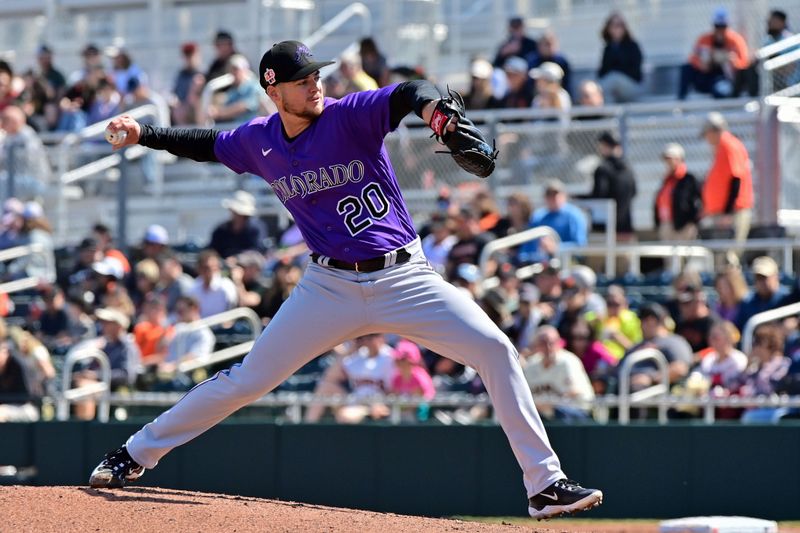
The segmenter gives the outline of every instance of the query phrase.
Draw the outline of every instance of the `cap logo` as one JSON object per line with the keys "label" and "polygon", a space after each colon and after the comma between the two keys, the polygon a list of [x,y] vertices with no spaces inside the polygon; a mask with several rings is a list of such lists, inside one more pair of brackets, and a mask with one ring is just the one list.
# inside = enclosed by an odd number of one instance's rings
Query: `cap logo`
{"label": "cap logo", "polygon": [[275,83],[275,71],[272,69],[267,69],[264,73],[264,79],[268,85],[271,85]]}
{"label": "cap logo", "polygon": [[306,45],[301,45],[297,48],[294,59],[296,63],[300,63],[303,57],[309,57],[313,55],[310,50]]}

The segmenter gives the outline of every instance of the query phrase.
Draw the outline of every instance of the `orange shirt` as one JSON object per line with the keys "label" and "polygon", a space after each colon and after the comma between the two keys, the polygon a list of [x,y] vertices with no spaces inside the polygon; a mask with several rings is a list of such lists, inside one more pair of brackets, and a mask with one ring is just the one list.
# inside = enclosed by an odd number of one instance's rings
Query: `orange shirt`
{"label": "orange shirt", "polygon": [[[749,51],[744,37],[731,29],[725,30],[725,49],[735,53],[732,63],[733,67],[739,70],[745,69],[750,65]],[[696,68],[701,68],[701,56],[711,53],[713,45],[713,31],[700,36],[696,42],[692,53],[689,58],[689,62]]]}
{"label": "orange shirt", "polygon": [[161,339],[172,329],[172,325],[167,327],[144,320],[136,324],[133,331],[136,344],[138,345],[141,353],[143,363],[147,363],[148,359],[157,352]]}
{"label": "orange shirt", "polygon": [[729,194],[732,177],[737,177],[741,179],[740,190],[734,205],[734,211],[753,207],[753,191],[750,160],[746,148],[741,141],[728,131],[723,131],[717,149],[714,162],[709,172],[703,188],[704,214],[709,215],[716,215],[724,213]]}
{"label": "orange shirt", "polygon": [[677,183],[686,175],[687,167],[685,163],[681,163],[677,167],[675,172],[667,175],[661,189],[658,193],[656,199],[656,206],[659,222],[666,223],[673,221],[673,192]]}

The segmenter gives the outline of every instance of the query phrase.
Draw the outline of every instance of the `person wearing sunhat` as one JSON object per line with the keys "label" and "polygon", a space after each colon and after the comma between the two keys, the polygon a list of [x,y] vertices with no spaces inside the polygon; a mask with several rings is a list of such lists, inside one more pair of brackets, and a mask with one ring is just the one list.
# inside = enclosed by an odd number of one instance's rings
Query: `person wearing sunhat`
{"label": "person wearing sunhat", "polygon": [[257,209],[255,197],[246,191],[238,190],[229,198],[222,200],[222,206],[230,211],[230,219],[217,226],[214,230],[208,247],[213,249],[223,258],[234,256],[246,250],[265,251],[264,241],[266,233],[256,217]]}
{"label": "person wearing sunhat", "polygon": [[[572,105],[571,98],[568,92],[562,85],[565,74],[561,66],[553,62],[548,61],[540,64],[539,66],[530,70],[528,75],[535,80],[536,91],[536,95],[533,100],[532,107],[540,109],[553,109],[565,112],[569,111]],[[565,120],[569,118],[565,114]]]}

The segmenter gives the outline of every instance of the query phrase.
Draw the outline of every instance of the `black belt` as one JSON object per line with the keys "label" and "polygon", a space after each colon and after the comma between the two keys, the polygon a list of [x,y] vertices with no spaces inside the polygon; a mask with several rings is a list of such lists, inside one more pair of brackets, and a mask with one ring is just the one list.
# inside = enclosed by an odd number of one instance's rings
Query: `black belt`
{"label": "black belt", "polygon": [[[374,272],[395,265],[406,263],[412,256],[404,247],[393,252],[377,257],[353,263],[342,261],[315,253],[310,254],[312,261],[323,266],[327,266],[345,270],[349,270],[359,272]],[[391,254],[396,256],[387,263],[387,257]]]}

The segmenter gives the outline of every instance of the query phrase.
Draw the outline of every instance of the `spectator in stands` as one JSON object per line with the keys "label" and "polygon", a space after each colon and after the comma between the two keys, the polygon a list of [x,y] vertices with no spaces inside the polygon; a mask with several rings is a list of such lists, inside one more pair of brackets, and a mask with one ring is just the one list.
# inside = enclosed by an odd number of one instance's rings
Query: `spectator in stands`
{"label": "spectator in stands", "polygon": [[[105,291],[101,294],[97,301],[98,306],[118,310],[126,316],[131,321],[136,314],[136,308],[124,284],[113,282],[105,284]],[[108,257],[107,260],[113,260]]]}
{"label": "spectator in stands", "polygon": [[754,260],[751,267],[755,280],[755,290],[742,301],[734,324],[742,331],[750,318],[756,314],[778,307],[779,302],[788,294],[788,290],[781,286],[780,282],[778,265],[771,257],[761,256]]}
{"label": "spectator in stands", "polygon": [[141,354],[141,364],[146,367],[161,362],[166,358],[168,341],[173,335],[173,329],[167,318],[166,306],[162,298],[154,294],[149,294],[144,301],[140,317],[133,329],[134,338]]}
{"label": "spectator in stands", "polygon": [[580,316],[566,322],[563,326],[564,336],[564,349],[576,355],[581,361],[586,372],[593,384],[595,391],[603,392],[606,375],[616,364],[617,360],[598,339],[596,331],[585,317]]}
{"label": "spectator in stands", "polygon": [[572,105],[571,99],[569,93],[561,86],[564,78],[564,72],[558,64],[551,62],[544,62],[537,67],[530,70],[529,75],[535,80],[536,94],[532,102],[532,107],[539,109],[559,110],[562,114],[559,119],[564,125],[569,121],[569,117],[568,113]]}
{"label": "spectator in stands", "polygon": [[167,335],[168,343],[166,358],[159,362],[157,368],[157,383],[154,388],[160,391],[177,391],[188,390],[192,385],[192,377],[178,371],[180,363],[192,361],[205,361],[213,353],[216,340],[212,331],[207,325],[197,326],[193,324],[202,318],[200,304],[194,297],[181,297],[176,304],[177,323],[171,333]]}
{"label": "spectator in stands", "polygon": [[510,194],[507,199],[506,208],[506,216],[499,220],[491,231],[499,238],[524,231],[529,228],[529,222],[533,211],[533,207],[530,199],[527,194],[517,191]]}
{"label": "spectator in stands", "polygon": [[90,43],[85,46],[81,53],[83,63],[81,68],[71,73],[67,79],[67,86],[71,87],[86,81],[94,70],[103,70],[103,57],[98,47],[94,44]]}
{"label": "spectator in stands", "polygon": [[183,266],[179,259],[172,253],[167,253],[161,257],[160,264],[160,281],[157,289],[160,296],[164,299],[168,314],[174,315],[177,302],[180,298],[188,295],[192,289],[194,282],[191,276],[190,276],[183,271]]}
{"label": "spectator in stands", "polygon": [[62,73],[53,65],[53,51],[47,44],[41,44],[37,51],[38,76],[47,82],[48,86],[48,93],[52,95],[52,100],[57,101],[58,96],[63,93],[66,87],[66,79]]}
{"label": "spectator in stands", "polygon": [[513,320],[509,309],[510,299],[510,295],[501,287],[497,287],[483,292],[478,300],[479,305],[500,330],[509,335],[513,326]]}
{"label": "spectator in stands", "polygon": [[41,252],[33,254],[14,260],[8,269],[12,276],[17,278],[26,277],[33,277],[48,283],[54,282],[56,278],[56,266],[54,252],[54,243],[51,226],[44,213],[40,204],[32,201],[26,203],[23,213],[24,223],[19,238],[19,245],[38,245],[42,247]]}
{"label": "spectator in stands", "polygon": [[[618,365],[618,369],[627,356],[643,348],[655,348],[664,355],[668,363],[668,371],[670,384],[677,383],[686,377],[693,359],[692,348],[685,339],[670,332],[667,326],[669,315],[663,306],[653,303],[647,303],[639,308],[639,316],[642,328],[642,342],[632,347]],[[659,382],[659,374],[653,362],[643,362],[634,365],[631,375],[631,391],[641,390]]]}
{"label": "spectator in stands", "polygon": [[19,82],[19,78],[15,76],[12,68],[10,64],[4,60],[0,60],[0,111],[4,110],[7,106],[20,104],[19,100],[22,89]]}
{"label": "spectator in stands", "polygon": [[735,323],[741,304],[747,296],[748,288],[740,267],[736,266],[727,266],[715,276],[714,286],[717,293],[717,300],[713,307],[715,313],[725,320]]}
{"label": "spectator in stands", "polygon": [[663,241],[679,241],[686,242],[694,240],[697,236],[697,225],[703,210],[701,185],[698,179],[691,173],[687,171],[684,148],[679,144],[675,143],[668,143],[661,154],[667,168],[667,173],[661,186],[655,197],[654,208],[655,225],[658,230],[659,239]]}
{"label": "spectator in stands", "polygon": [[562,341],[556,329],[551,326],[542,326],[537,330],[533,345],[526,349],[523,354],[525,358],[522,363],[523,373],[534,396],[547,396],[579,401],[577,407],[573,403],[561,404],[550,404],[537,399],[537,409],[544,418],[564,420],[587,420],[590,404],[594,399],[594,392],[588,376],[579,358],[574,354],[562,348]]}
{"label": "spectator in stands", "polygon": [[601,36],[605,44],[600,67],[597,74],[599,83],[608,102],[615,103],[626,103],[636,101],[642,93],[642,71],[643,55],[639,45],[633,38],[625,20],[619,12],[613,12],[606,21],[601,32]]}
{"label": "spectator in stands", "polygon": [[[140,354],[137,345],[127,333],[130,322],[129,318],[119,310],[111,308],[100,308],[95,311],[95,315],[100,324],[101,336],[94,340],[88,342],[94,347],[102,351],[107,355],[111,369],[111,391],[133,387],[140,361]],[[94,360],[89,366],[78,370],[73,375],[74,385],[78,387],[89,385],[100,381],[99,366]],[[95,416],[96,405],[94,398],[75,403],[75,416],[82,420],[92,420]]]}
{"label": "spectator in stands", "polygon": [[14,185],[13,195],[23,199],[30,199],[42,195],[51,178],[51,171],[46,153],[40,139],[36,133],[26,122],[26,116],[22,109],[15,105],[8,105],[0,113],[0,178],[6,185],[13,175]]}
{"label": "spectator in stands", "polygon": [[632,206],[633,200],[637,193],[636,182],[632,169],[624,158],[621,141],[617,135],[610,131],[605,131],[597,138],[597,150],[602,159],[594,172],[593,190],[587,198],[596,198],[613,199],[616,203],[616,230],[618,238],[631,238],[634,231],[632,223]]}
{"label": "spectator in stands", "polygon": [[[519,291],[518,311],[513,315],[513,324],[509,332],[509,337],[513,342],[516,348],[520,350],[531,345],[535,333],[538,328],[545,320],[545,316],[540,306],[540,291],[535,285],[529,284],[524,284]],[[552,313],[552,306],[550,309]]]}
{"label": "spectator in stands", "polygon": [[[605,103],[603,90],[599,84],[592,80],[584,80],[580,85],[578,91],[578,105],[585,107],[593,107],[600,108],[604,107]],[[585,119],[600,118],[601,116],[586,115],[586,116],[581,117]]]}
{"label": "spectator in stands", "polygon": [[76,261],[72,268],[64,279],[60,279],[59,283],[73,300],[78,294],[77,288],[85,284],[92,274],[92,265],[97,262],[102,260],[103,256],[102,252],[99,248],[95,239],[88,237],[82,240],[75,251],[77,254]]}
{"label": "spectator in stands", "polygon": [[470,263],[461,263],[456,268],[454,274],[448,277],[449,281],[455,286],[464,292],[470,298],[477,301],[483,293],[480,283],[482,277],[478,266]]}
{"label": "spectator in stands", "polygon": [[33,422],[39,420],[39,412],[33,404],[24,367],[16,355],[12,355],[7,336],[5,324],[0,325],[0,422]]}
{"label": "spectator in stands", "polygon": [[529,70],[527,60],[517,56],[512,56],[507,59],[503,65],[503,69],[507,79],[507,90],[505,94],[499,101],[497,107],[502,108],[519,108],[526,109],[531,107],[533,101],[535,90],[535,86],[532,78],[528,76]]}
{"label": "spectator in stands", "polygon": [[301,268],[295,264],[282,262],[275,267],[273,277],[272,285],[265,295],[266,308],[264,312],[269,319],[273,318],[282,305],[289,297],[292,291],[298,284],[303,274]]}
{"label": "spectator in stands", "polygon": [[32,333],[18,326],[8,328],[8,335],[27,375],[28,391],[34,398],[42,398],[51,387],[56,376],[56,371],[52,363],[49,351]]}
{"label": "spectator in stands", "polygon": [[708,306],[706,294],[701,286],[688,285],[679,292],[676,297],[679,308],[679,318],[674,332],[686,339],[689,343],[693,352],[698,353],[702,356],[704,351],[708,349],[711,326],[719,319]]}
{"label": "spectator in stands", "polygon": [[707,117],[702,129],[702,135],[715,153],[714,161],[707,175],[703,189],[704,216],[708,218],[707,223],[718,229],[732,229],[736,242],[743,242],[748,236],[752,217],[753,199],[753,188],[751,172],[751,164],[747,149],[742,142],[729,131],[727,122],[720,113],[710,112]]}
{"label": "spectator in stands", "polygon": [[[382,334],[367,334],[356,339],[353,350],[341,357],[327,369],[322,379],[313,393],[318,396],[344,395],[349,392],[358,403],[341,406],[333,409],[337,422],[351,424],[359,423],[369,416],[375,419],[384,418],[389,415],[387,406],[379,403],[364,404],[363,399],[382,395],[391,389],[395,365],[391,347],[386,344]],[[306,422],[318,422],[324,413],[325,407],[321,405],[311,405],[306,414]]]}
{"label": "spectator in stands", "polygon": [[481,253],[486,244],[495,238],[492,234],[481,230],[478,217],[471,209],[463,208],[454,217],[455,228],[454,233],[458,240],[453,245],[448,255],[447,262],[447,273],[449,278],[453,277],[458,266],[464,263],[476,265],[479,261]]}
{"label": "spectator in stands", "polygon": [[236,256],[234,264],[230,269],[230,276],[236,288],[238,297],[238,305],[248,307],[254,310],[262,320],[270,317],[266,297],[269,288],[267,282],[263,277],[263,271],[266,261],[262,254],[253,250],[248,250]]}
{"label": "spectator in stands", "polygon": [[642,333],[640,320],[636,313],[629,309],[627,296],[623,287],[619,285],[610,285],[607,290],[605,299],[607,312],[603,315],[589,312],[587,318],[594,327],[600,340],[605,347],[614,357],[617,361],[621,359],[627,350],[642,340]]}
{"label": "spectator in stands", "polygon": [[183,67],[177,74],[173,88],[174,99],[170,102],[172,111],[172,124],[177,125],[195,124],[197,108],[200,103],[201,92],[206,80],[204,75],[200,70],[200,57],[198,45],[193,42],[186,42],[181,47],[181,52],[184,62]]}
{"label": "spectator in stands", "polygon": [[20,233],[24,224],[24,219],[23,215],[24,209],[24,205],[17,197],[10,197],[3,202],[2,217],[0,220],[0,250],[13,247],[19,245]]}
{"label": "spectator in stands", "polygon": [[[768,46],[793,36],[793,32],[789,30],[786,11],[778,10],[772,10],[767,21],[767,34],[761,46]],[[800,69],[794,62],[774,70],[772,74],[772,84],[771,91],[776,92],[800,82]],[[751,82],[756,86],[750,89],[751,96],[757,95],[757,66],[754,61],[749,70],[751,74]],[[799,46],[793,46],[776,55],[784,54],[798,50]],[[776,56],[770,56],[763,59],[770,59]]]}
{"label": "spectator in stands", "polygon": [[160,278],[159,266],[155,260],[147,258],[138,262],[134,268],[133,285],[130,295],[138,314],[142,310],[142,306],[149,297],[155,295]]}
{"label": "spectator in stands", "polygon": [[[757,327],[754,333],[752,351],[750,355],[751,364],[741,377],[738,395],[745,397],[768,396],[775,394],[777,386],[785,377],[791,365],[791,359],[784,355],[785,336],[780,325],[775,323],[768,323]],[[747,409],[742,416],[742,422],[777,422],[787,410],[783,408],[764,407]]]}
{"label": "spectator in stands", "polygon": [[205,76],[206,82],[216,78],[228,72],[229,68],[228,62],[231,57],[237,53],[232,34],[223,30],[219,30],[216,34],[214,42],[214,46],[216,51],[216,55],[209,68]]}
{"label": "spectator in stands", "polygon": [[213,249],[206,249],[198,255],[197,266],[198,275],[189,294],[198,300],[200,308],[200,314],[202,318],[217,314],[236,307],[238,301],[236,287],[230,279],[221,276],[221,258]]}
{"label": "spectator in stands", "polygon": [[122,97],[119,91],[110,78],[102,77],[97,83],[95,96],[89,108],[87,119],[88,124],[92,124],[110,119],[121,111]]}
{"label": "spectator in stands", "polygon": [[104,257],[111,257],[115,259],[122,265],[123,275],[130,273],[131,269],[130,263],[124,253],[118,249],[114,248],[113,243],[113,237],[110,229],[107,225],[100,223],[95,223],[92,228],[92,236],[96,242]]}
{"label": "spectator in stands", "polygon": [[369,90],[373,90],[378,88],[377,82],[362,69],[361,59],[359,54],[355,53],[347,53],[340,56],[339,61],[339,75],[344,86],[344,94]]}
{"label": "spectator in stands", "polygon": [[[579,208],[568,202],[568,196],[561,180],[549,180],[545,186],[545,206],[534,211],[530,225],[532,227],[547,226],[556,231],[561,241],[561,249],[584,246],[588,243],[586,216]],[[555,256],[557,243],[549,238],[543,238],[521,246],[519,257],[523,262],[534,261],[549,258]]]}
{"label": "spectator in stands", "polygon": [[733,97],[736,80],[740,73],[749,66],[750,61],[748,47],[743,36],[729,28],[729,16],[726,8],[720,7],[715,10],[712,18],[713,30],[700,36],[695,44],[688,63],[682,66],[678,98],[683,101],[691,88],[702,93],[710,94],[715,98]]}
{"label": "spectator in stands", "polygon": [[148,81],[147,74],[136,64],[135,64],[126,50],[114,48],[109,55],[112,57],[112,75],[116,89],[124,96],[130,91],[129,84],[132,79],[138,80],[139,84],[143,86],[148,86]]}
{"label": "spectator in stands", "polygon": [[231,216],[229,220],[218,225],[213,231],[209,247],[213,249],[223,258],[236,255],[246,250],[256,250],[261,252],[265,251],[264,242],[266,234],[263,227],[255,217],[257,213],[256,202],[253,195],[240,189],[234,193],[233,197],[222,200],[222,206],[230,211]]}
{"label": "spectator in stands", "polygon": [[429,229],[429,234],[422,239],[422,246],[424,254],[428,261],[435,270],[441,274],[445,273],[448,255],[454,244],[458,241],[458,237],[452,233],[450,219],[442,215],[432,217]]}
{"label": "spectator in stands", "polygon": [[547,62],[553,63],[558,65],[563,73],[561,84],[568,94],[572,94],[571,66],[564,55],[560,53],[559,48],[558,38],[552,30],[548,29],[542,33],[537,42],[537,52],[530,66],[536,68]]}
{"label": "spectator in stands", "polygon": [[366,37],[361,40],[359,44],[359,53],[363,70],[381,87],[388,85],[390,73],[385,56],[381,54],[374,39],[370,37]]}
{"label": "spectator in stands", "polygon": [[741,376],[748,364],[748,359],[746,355],[735,348],[739,338],[739,332],[731,322],[721,320],[714,323],[709,333],[709,342],[711,350],[702,358],[698,369],[707,381],[711,389],[718,388],[714,396],[726,396],[737,387]]}
{"label": "spectator in stands", "polygon": [[220,105],[211,104],[207,110],[208,117],[218,122],[237,122],[248,121],[256,116],[260,105],[259,96],[261,90],[250,69],[249,63],[244,56],[237,54],[228,58],[229,71],[233,77],[233,84],[225,90],[223,101]]}
{"label": "spectator in stands", "polygon": [[141,243],[140,250],[141,255],[140,260],[149,259],[157,261],[165,254],[169,253],[169,234],[165,227],[158,224],[151,224],[146,229]]}
{"label": "spectator in stands", "polygon": [[482,57],[478,57],[471,62],[470,69],[470,73],[471,79],[469,88],[464,98],[466,108],[472,110],[490,109],[499,107],[499,103],[494,94],[494,89],[492,81],[494,69],[491,63]]}
{"label": "spectator in stands", "polygon": [[72,345],[76,343],[81,336],[81,329],[70,314],[67,309],[63,290],[56,285],[44,287],[40,292],[44,303],[44,307],[38,321],[38,327],[34,330],[37,337],[52,354],[64,355]]}
{"label": "spectator in stands", "polygon": [[501,217],[497,203],[493,195],[489,190],[481,188],[476,191],[470,202],[472,210],[478,215],[478,224],[481,231],[494,233],[494,229]]}
{"label": "spectator in stands", "polygon": [[436,391],[431,377],[424,365],[419,347],[413,342],[403,339],[398,342],[392,353],[395,361],[395,372],[389,391],[393,394],[415,397],[420,397],[430,401],[435,395]]}
{"label": "spectator in stands", "polygon": [[606,305],[604,299],[595,292],[597,280],[597,276],[592,269],[584,265],[576,265],[561,272],[561,298],[560,305],[555,316],[551,322],[559,328],[559,332],[562,336],[566,335],[566,326],[579,318],[586,318],[594,316],[604,316],[606,312]]}
{"label": "spectator in stands", "polygon": [[506,39],[500,46],[496,54],[494,62],[494,66],[500,68],[505,68],[508,59],[512,57],[518,57],[526,60],[526,66],[525,73],[529,69],[537,54],[538,50],[537,42],[526,35],[523,17],[515,16],[508,21],[508,35]]}

